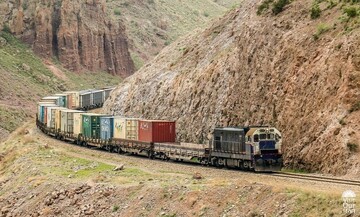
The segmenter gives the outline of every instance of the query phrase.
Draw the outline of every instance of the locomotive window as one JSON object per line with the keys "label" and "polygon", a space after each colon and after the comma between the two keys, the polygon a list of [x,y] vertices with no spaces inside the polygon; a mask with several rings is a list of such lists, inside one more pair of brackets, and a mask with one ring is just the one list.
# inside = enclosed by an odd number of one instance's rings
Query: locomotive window
{"label": "locomotive window", "polygon": [[260,134],[260,140],[265,140],[266,138],[266,134]]}
{"label": "locomotive window", "polygon": [[254,142],[259,142],[259,136],[260,135],[256,134],[254,136]]}
{"label": "locomotive window", "polygon": [[267,139],[274,139],[274,134],[267,134]]}

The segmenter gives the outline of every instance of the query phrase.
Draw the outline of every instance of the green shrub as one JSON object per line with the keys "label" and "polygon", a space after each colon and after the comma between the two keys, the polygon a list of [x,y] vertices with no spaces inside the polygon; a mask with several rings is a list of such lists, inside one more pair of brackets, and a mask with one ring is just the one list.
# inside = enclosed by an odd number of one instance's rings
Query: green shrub
{"label": "green shrub", "polygon": [[321,14],[321,10],[319,6],[319,4],[314,4],[311,9],[311,14],[310,12],[311,19],[315,19],[319,18]]}
{"label": "green shrub", "polygon": [[349,7],[344,9],[344,13],[349,17],[352,18],[357,16],[358,15],[357,8],[353,7]]}
{"label": "green shrub", "polygon": [[339,2],[333,2],[335,1],[331,0],[328,2],[329,4],[327,8],[330,9],[335,7],[338,3]]}
{"label": "green shrub", "polygon": [[209,17],[209,13],[208,12],[204,12],[203,14],[205,17]]}
{"label": "green shrub", "polygon": [[274,15],[276,15],[283,11],[283,9],[286,5],[290,3],[290,0],[277,0],[273,5],[272,11]]}
{"label": "green shrub", "polygon": [[262,13],[263,12],[268,10],[269,9],[269,5],[274,1],[272,0],[267,0],[263,1],[258,7],[257,10],[257,15],[261,15]]}
{"label": "green shrub", "polygon": [[358,150],[358,144],[356,143],[348,142],[347,145],[348,149],[352,152],[357,152]]}
{"label": "green shrub", "polygon": [[119,8],[115,8],[114,10],[114,14],[117,15],[121,15],[121,12]]}

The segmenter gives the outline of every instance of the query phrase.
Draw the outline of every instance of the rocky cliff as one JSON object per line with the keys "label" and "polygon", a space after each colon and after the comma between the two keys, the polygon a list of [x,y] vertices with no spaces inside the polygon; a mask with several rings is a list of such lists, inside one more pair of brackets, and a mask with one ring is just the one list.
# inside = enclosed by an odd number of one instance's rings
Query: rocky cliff
{"label": "rocky cliff", "polygon": [[320,3],[321,16],[315,20],[310,18],[311,1],[293,1],[282,9],[283,11],[276,15],[270,11],[257,15],[258,7],[263,3],[259,1],[247,0],[240,7],[214,23],[207,29],[184,38],[166,48],[154,60],[128,79],[114,91],[105,106],[105,112],[147,118],[157,118],[177,120],[178,140],[196,142],[206,142],[212,129],[216,126],[271,124],[280,129],[283,134],[283,149],[286,167],[337,174],[351,174],[359,177],[359,163],[358,144],[360,136],[359,115],[360,103],[360,75],[359,30],[350,17],[343,13],[344,5],[327,6],[328,2]]}
{"label": "rocky cliff", "polygon": [[83,0],[79,1],[61,0],[42,1],[36,0],[25,1],[23,0],[17,1],[12,0],[1,3],[2,9],[5,13],[3,25],[7,30],[12,32],[33,48],[36,53],[46,58],[55,57],[68,69],[74,71],[78,71],[85,69],[92,71],[107,71],[112,74],[117,74],[123,77],[131,75],[134,71],[134,65],[129,53],[127,40],[124,25],[120,22],[114,22],[107,17],[105,0]]}

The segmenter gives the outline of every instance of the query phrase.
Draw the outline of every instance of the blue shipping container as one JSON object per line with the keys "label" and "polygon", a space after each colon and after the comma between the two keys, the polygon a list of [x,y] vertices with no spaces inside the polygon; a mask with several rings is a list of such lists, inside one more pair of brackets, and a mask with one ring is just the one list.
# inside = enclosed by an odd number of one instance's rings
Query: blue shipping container
{"label": "blue shipping container", "polygon": [[113,138],[113,124],[114,118],[112,117],[101,117],[100,120],[100,138],[103,140],[108,140],[112,138]]}

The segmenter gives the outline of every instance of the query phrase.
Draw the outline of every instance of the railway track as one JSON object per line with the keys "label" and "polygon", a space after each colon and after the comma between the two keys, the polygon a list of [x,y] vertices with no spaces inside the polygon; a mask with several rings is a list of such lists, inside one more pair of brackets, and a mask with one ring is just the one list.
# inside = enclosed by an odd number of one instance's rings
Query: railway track
{"label": "railway track", "polygon": [[300,174],[284,172],[274,172],[270,174],[271,176],[287,178],[297,179],[313,181],[321,182],[325,182],[329,183],[346,185],[355,186],[360,186],[360,181],[354,180],[343,179],[337,178],[326,177],[310,175],[306,174]]}

